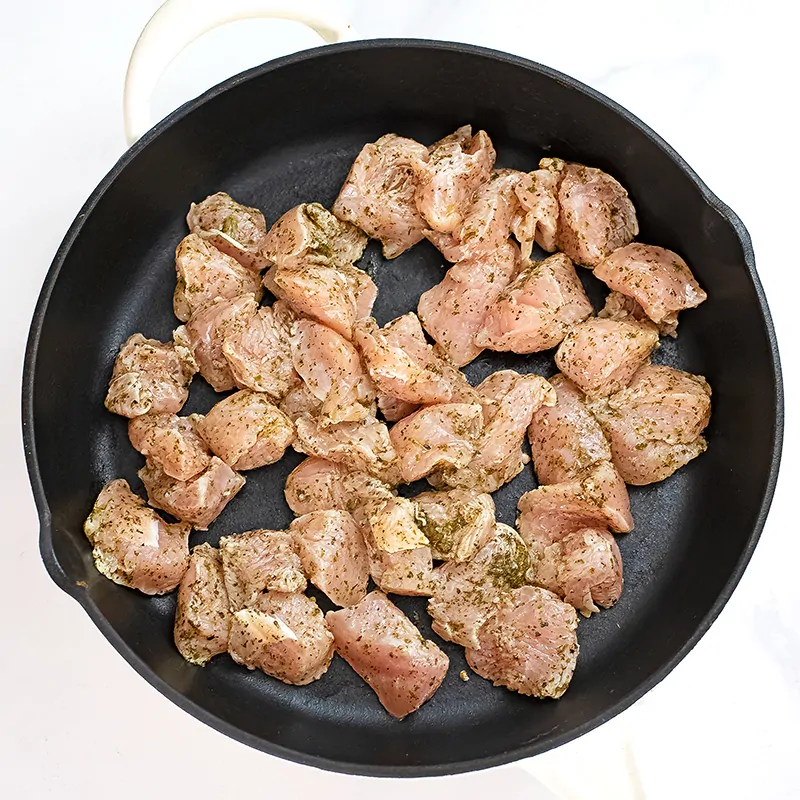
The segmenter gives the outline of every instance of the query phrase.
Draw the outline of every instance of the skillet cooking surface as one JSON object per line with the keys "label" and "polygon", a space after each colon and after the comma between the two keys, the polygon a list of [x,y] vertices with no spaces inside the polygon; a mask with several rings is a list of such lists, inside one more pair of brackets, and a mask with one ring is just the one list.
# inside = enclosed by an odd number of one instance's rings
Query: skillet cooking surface
{"label": "skillet cooking surface", "polygon": [[[393,776],[443,774],[484,767],[540,752],[584,733],[619,712],[667,674],[711,624],[741,575],[763,524],[778,467],[782,411],[776,346],[746,230],[663,142],[628,113],[573,80],[518,58],[462,45],[392,40],[331,46],[272,62],[228,81],[173,114],[126,154],[90,199],[56,256],[34,319],[26,364],[24,400],[26,451],[42,523],[42,557],[55,580],[82,603],[101,630],[143,676],[193,715],[245,743],[294,760],[340,771]],[[141,492],[136,472],[143,462],[127,441],[126,420],[104,411],[103,400],[114,358],[122,342],[135,331],[166,341],[173,328],[174,248],[186,232],[184,216],[190,203],[220,189],[264,211],[268,225],[296,203],[317,200],[329,207],[360,147],[389,131],[430,143],[467,122],[487,130],[498,150],[498,165],[531,171],[542,155],[554,155],[607,169],[628,188],[639,215],[642,241],[671,248],[683,255],[710,296],[705,305],[682,315],[678,341],[664,340],[654,360],[707,376],[714,392],[708,452],[661,484],[630,489],[636,531],[618,538],[625,569],[625,590],[616,606],[579,623],[580,658],[571,687],[560,701],[534,701],[495,687],[474,674],[463,683],[464,649],[436,639],[452,660],[445,682],[429,703],[401,723],[390,719],[365,683],[337,656],[323,679],[300,689],[237,666],[223,655],[201,670],[183,661],[171,641],[175,596],[151,598],[113,584],[95,572],[81,525],[103,483],[122,476]],[[247,473],[247,485],[207,532],[192,535],[191,545],[255,527],[284,528],[292,518],[282,494],[285,477],[301,458],[291,451],[279,464]],[[443,258],[425,242],[387,263],[372,242],[362,262],[380,287],[375,313],[380,324],[416,307],[417,297],[444,275]],[[525,356],[484,354],[464,370],[474,384],[499,367],[552,375],[552,353]],[[495,495],[499,520],[514,525],[517,497],[535,485],[530,467]],[[219,397],[198,377],[183,413],[206,411]],[[423,599],[397,598],[398,605],[432,637]],[[588,270],[579,270],[597,309],[604,292]]]}

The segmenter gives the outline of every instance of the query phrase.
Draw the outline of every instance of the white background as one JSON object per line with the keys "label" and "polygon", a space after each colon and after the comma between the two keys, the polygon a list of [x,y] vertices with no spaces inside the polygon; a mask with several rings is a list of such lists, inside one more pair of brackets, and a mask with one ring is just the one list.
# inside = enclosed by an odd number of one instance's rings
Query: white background
{"label": "white background", "polygon": [[[798,476],[797,385],[798,213],[797,50],[795,10],[786,2],[576,0],[558,3],[535,0],[332,2],[363,36],[412,36],[472,42],[520,54],[571,74],[621,102],[666,138],[748,225],[781,343],[788,412],[782,471],[770,519],[749,569],[718,622],[673,674],[629,711],[575,743],[517,765],[455,778],[384,782],[329,774],[277,760],[227,739],[179,710],[138,677],[97,631],[77,605],[50,582],[38,558],[36,517],[23,460],[19,418],[19,387],[25,338],[38,290],[61,238],[86,197],[125,149],[121,120],[121,92],[128,54],[159,0],[44,0],[22,3],[3,0],[0,34],[0,266],[4,295],[0,369],[3,376],[0,479],[5,523],[0,602],[4,612],[0,674],[0,798],[130,798],[179,796],[230,797],[325,792],[334,798],[475,797],[491,793],[529,800],[544,798],[797,798],[800,794],[800,635],[798,631],[800,539],[793,495]],[[318,43],[314,35],[290,22],[239,23],[210,34],[179,58],[157,90],[153,109],[162,114],[221,79],[275,56]]]}

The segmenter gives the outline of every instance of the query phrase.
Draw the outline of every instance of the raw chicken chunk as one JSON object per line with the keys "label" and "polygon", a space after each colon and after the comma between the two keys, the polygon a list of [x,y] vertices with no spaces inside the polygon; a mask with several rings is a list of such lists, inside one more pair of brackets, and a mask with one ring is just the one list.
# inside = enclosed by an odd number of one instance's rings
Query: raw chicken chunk
{"label": "raw chicken chunk", "polygon": [[552,252],[557,249],[557,235],[559,211],[558,198],[558,190],[559,176],[557,172],[545,169],[539,169],[525,175],[514,188],[520,207],[512,224],[512,230],[521,247],[523,259],[529,259],[534,241],[547,251]]}
{"label": "raw chicken chunk", "polygon": [[190,231],[197,233],[206,239],[224,253],[234,258],[247,268],[258,271],[266,267],[266,260],[262,252],[266,239],[266,223],[263,215],[258,209],[244,206],[235,201],[227,193],[219,192],[208,197],[199,204],[192,203],[187,216],[187,221]]}
{"label": "raw chicken chunk", "polygon": [[481,627],[492,615],[505,596],[512,590],[531,582],[531,559],[525,541],[512,527],[497,523],[490,538],[471,559],[463,562],[447,562],[434,570],[435,582],[434,597],[428,602],[428,611],[432,619],[433,630],[443,638],[466,647],[480,647],[478,633]]}
{"label": "raw chicken chunk", "polygon": [[363,367],[357,350],[349,341],[333,330],[318,322],[303,318],[294,324],[290,341],[293,365],[313,396],[322,402],[316,418],[321,427],[342,422],[363,420],[375,413],[375,389]]}
{"label": "raw chicken chunk", "polygon": [[185,323],[198,310],[216,298],[231,299],[251,292],[259,301],[263,292],[258,274],[244,267],[234,258],[223,253],[208,241],[195,233],[190,233],[177,247],[175,257],[177,280],[173,302],[175,316]]}
{"label": "raw chicken chunk", "polygon": [[131,491],[127,481],[119,479],[111,482],[102,489],[84,525],[84,531],[93,547],[93,558],[97,570],[115,583],[135,589],[149,595],[162,594],[172,591],[180,582],[189,565],[188,537],[192,527],[184,523],[168,524],[139,497]]}
{"label": "raw chicken chunk", "polygon": [[215,456],[204,471],[186,481],[179,481],[167,475],[159,466],[149,459],[138,474],[147,492],[150,504],[165,511],[180,520],[190,523],[199,530],[206,530],[244,485],[246,480],[221,460]]}
{"label": "raw chicken chunk", "polygon": [[396,423],[389,432],[391,442],[398,458],[403,481],[409,483],[419,479],[438,469],[463,469],[475,456],[477,442],[483,429],[483,409],[479,404],[446,403],[425,407]]}
{"label": "raw chicken chunk", "polygon": [[566,691],[575,668],[579,649],[576,634],[577,616],[574,608],[544,588],[527,586],[513,592],[479,633],[479,647],[466,649],[466,658],[473,670],[497,686],[503,686],[519,693],[540,698],[558,698]]}
{"label": "raw chicken chunk", "polygon": [[614,251],[595,267],[595,275],[613,290],[635,300],[651,320],[673,335],[677,327],[678,313],[682,310],[698,306],[707,299],[707,295],[699,285],[685,261],[675,253],[664,248],[637,243],[631,243]]}
{"label": "raw chicken chunk", "polygon": [[648,484],[662,480],[706,450],[706,442],[701,433],[709,422],[711,410],[711,390],[704,378],[668,367],[647,364],[635,374],[628,387],[603,401],[593,404],[592,408],[609,439],[614,463],[626,482],[637,485]]}
{"label": "raw chicken chunk", "polygon": [[213,452],[232,468],[238,470],[248,470],[271,464],[279,460],[294,439],[294,426],[289,417],[267,399],[263,394],[246,390],[240,390],[218,402],[197,424],[198,431]]}
{"label": "raw chicken chunk", "polygon": [[333,656],[333,637],[326,625],[324,616],[314,600],[300,593],[288,593],[271,592],[260,596],[255,607],[242,609],[233,612],[228,650],[234,661],[251,669],[257,668],[287,684],[306,685],[318,679],[327,671]]}
{"label": "raw chicken chunk", "polygon": [[416,206],[432,230],[451,234],[459,231],[473,195],[490,177],[496,154],[488,135],[482,129],[473,136],[471,125],[465,125],[453,133],[431,146],[429,160],[418,167],[418,187],[416,193]]}
{"label": "raw chicken chunk", "polygon": [[643,365],[659,342],[658,332],[654,325],[633,320],[618,320],[591,318],[573,327],[566,336],[556,352],[555,361],[560,370],[589,397],[605,396],[618,391],[627,385],[637,370]]}
{"label": "raw chicken chunk", "polygon": [[251,320],[258,311],[258,304],[254,294],[245,294],[230,300],[217,298],[195,313],[187,324],[177,329],[174,335],[184,337],[189,344],[202,376],[212,387],[215,391],[222,392],[235,388],[236,382],[223,349],[225,339],[230,336],[235,336],[249,326]]}
{"label": "raw chicken chunk", "polygon": [[337,651],[376,693],[380,702],[393,717],[401,718],[416,710],[434,694],[443,680],[449,665],[449,659],[434,642],[424,639],[419,631],[410,621],[382,592],[373,591],[354,607],[327,613],[326,620],[333,634]]}
{"label": "raw chicken chunk", "polygon": [[478,356],[483,348],[477,345],[473,339],[483,326],[487,313],[510,282],[518,265],[519,251],[510,241],[505,241],[486,254],[459,262],[450,268],[441,282],[421,295],[418,305],[418,315],[427,332],[431,335],[453,363],[458,367],[464,366]]}
{"label": "raw chicken chunk", "polygon": [[157,413],[135,417],[129,422],[128,429],[129,438],[134,448],[160,466],[167,475],[178,480],[187,480],[195,476],[208,467],[211,459],[211,455],[205,443],[196,430],[196,422],[203,418],[198,415],[182,417],[169,413]]}
{"label": "raw chicken chunk", "polygon": [[579,389],[564,375],[558,374],[548,380],[556,393],[557,403],[552,406],[543,405],[534,413],[528,431],[534,469],[540,484],[553,484],[570,481],[585,469],[599,461],[611,461],[610,447],[599,424],[587,406]]}
{"label": "raw chicken chunk", "polygon": [[201,666],[216,655],[227,650],[231,617],[227,592],[223,577],[222,564],[219,551],[204,542],[192,549],[188,569],[182,579],[178,590],[174,632],[174,641],[181,655],[189,662]]}
{"label": "raw chicken chunk", "polygon": [[553,405],[556,401],[555,392],[547,381],[536,375],[520,375],[510,370],[501,370],[492,374],[476,388],[482,406],[483,430],[475,446],[475,455],[465,467],[458,464],[445,468],[428,478],[433,485],[459,486],[492,493],[519,474],[529,459],[522,450],[525,434],[534,412],[543,405]]}
{"label": "raw chicken chunk", "polygon": [[549,349],[556,346],[564,339],[570,326],[587,318],[594,312],[592,306],[569,258],[562,253],[558,253],[541,262],[526,262],[521,270],[490,307],[475,338],[476,346],[498,351],[510,351],[518,353],[531,353]]}
{"label": "raw chicken chunk", "polygon": [[165,343],[149,339],[137,333],[129,337],[122,347],[116,359],[104,406],[111,412],[130,418],[153,412],[179,412],[188,398],[188,387],[198,368],[190,350],[179,334],[173,342]]}
{"label": "raw chicken chunk", "polygon": [[262,593],[271,591],[288,593],[305,591],[307,585],[293,535],[285,531],[259,529],[220,538],[220,547],[225,583],[232,610],[256,606]]}
{"label": "raw chicken chunk", "polygon": [[294,536],[303,570],[311,582],[321,590],[338,606],[350,606],[356,604],[366,595],[369,576],[369,562],[366,545],[363,537],[350,514],[343,510],[319,510],[304,515],[291,522],[290,531]]}
{"label": "raw chicken chunk", "polygon": [[491,495],[467,489],[453,489],[448,491],[431,491],[420,494],[413,498],[416,505],[416,522],[429,542],[433,558],[438,560],[467,561],[493,535],[495,523],[495,508]]}
{"label": "raw chicken chunk", "polygon": [[383,255],[389,259],[394,258],[422,239],[425,224],[416,207],[415,198],[417,175],[428,158],[428,149],[416,141],[388,133],[374,143],[366,144],[357,157],[333,206],[333,213],[341,219],[355,224],[373,238],[379,239],[383,245]]}

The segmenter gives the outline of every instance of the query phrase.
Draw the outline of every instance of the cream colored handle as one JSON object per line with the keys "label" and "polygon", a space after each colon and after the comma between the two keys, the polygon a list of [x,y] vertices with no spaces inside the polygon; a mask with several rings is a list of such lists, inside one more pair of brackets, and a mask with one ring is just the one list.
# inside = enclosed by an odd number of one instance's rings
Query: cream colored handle
{"label": "cream colored handle", "polygon": [[151,96],[160,78],[173,60],[189,45],[205,33],[228,23],[240,20],[258,18],[271,18],[297,21],[311,28],[328,44],[357,38],[351,26],[338,19],[315,0],[194,0],[166,0],[149,21],[136,42],[129,63],[124,87],[123,106],[125,133],[128,143],[132,144],[153,125],[150,108]]}

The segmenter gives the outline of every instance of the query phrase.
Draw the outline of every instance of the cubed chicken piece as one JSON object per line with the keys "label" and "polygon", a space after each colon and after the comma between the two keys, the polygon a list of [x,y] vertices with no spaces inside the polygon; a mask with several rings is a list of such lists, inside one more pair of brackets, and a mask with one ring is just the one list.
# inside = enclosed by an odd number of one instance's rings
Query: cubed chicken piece
{"label": "cubed chicken piece", "polygon": [[[300,416],[307,415],[313,418],[317,418],[323,403],[313,395],[307,385],[300,378],[301,382],[287,393],[285,397],[280,401],[279,407],[295,424]],[[287,345],[289,340],[287,337]]]}
{"label": "cubed chicken piece", "polygon": [[256,606],[261,593],[273,591],[288,593],[305,591],[307,585],[294,537],[290,532],[259,529],[220,538],[220,547],[225,583],[231,608],[235,610]]}
{"label": "cubed chicken piece", "polygon": [[294,439],[294,426],[289,417],[267,399],[264,394],[247,390],[240,390],[218,402],[197,424],[198,431],[213,452],[232,468],[238,470],[248,470],[274,463],[279,460]]}
{"label": "cubed chicken piece", "polygon": [[245,294],[230,300],[217,298],[195,313],[186,325],[175,330],[174,336],[179,336],[188,342],[202,377],[218,392],[227,391],[236,387],[236,381],[223,349],[225,339],[229,336],[234,336],[249,326],[251,320],[258,311],[258,304],[254,294]]}
{"label": "cubed chicken piece", "polygon": [[262,252],[266,239],[266,224],[263,214],[258,209],[245,206],[235,201],[227,193],[219,192],[208,197],[199,204],[192,203],[187,216],[187,223],[190,231],[197,233],[226,254],[234,258],[244,266],[257,272],[266,267],[266,260]]}
{"label": "cubed chicken piece", "polygon": [[558,368],[589,397],[607,396],[624,388],[630,381],[634,374],[647,360],[659,341],[658,331],[652,323],[632,320],[617,320],[592,318],[574,326],[563,340],[556,353],[555,360]]}
{"label": "cubed chicken piece", "polygon": [[293,366],[289,341],[291,323],[297,316],[283,301],[277,301],[271,306],[262,307],[243,325],[237,325],[227,332],[223,340],[222,351],[237,387],[265,393],[275,402],[282,400],[300,380]]}
{"label": "cubed chicken piece", "polygon": [[575,163],[568,163],[558,159],[546,158],[541,160],[540,167],[556,174],[558,181],[559,214],[557,238],[558,248],[571,258],[573,262],[589,267],[594,267],[615,250],[627,244],[640,232],[635,210],[624,187],[614,178],[601,170]]}
{"label": "cubed chicken piece", "polygon": [[434,595],[427,605],[434,631],[443,638],[466,647],[479,647],[478,633],[481,627],[492,615],[503,598],[512,590],[531,582],[533,577],[531,559],[525,541],[513,528],[497,522],[491,535],[470,560],[462,562],[450,561],[434,569]]}
{"label": "cubed chicken piece", "polygon": [[168,524],[139,497],[131,491],[127,481],[119,479],[111,482],[102,489],[84,525],[84,531],[93,547],[93,558],[97,570],[115,583],[135,589],[149,595],[163,594],[172,591],[180,582],[189,565],[188,537],[192,527],[184,523]]}
{"label": "cubed chicken piece", "polygon": [[245,478],[234,471],[222,460],[214,456],[205,470],[187,481],[180,481],[170,477],[156,464],[150,458],[138,474],[144,485],[151,505],[162,510],[200,530],[207,530],[210,525],[245,484]]}
{"label": "cubed chicken piece", "polygon": [[557,403],[552,406],[542,405],[533,415],[528,431],[534,469],[540,484],[553,484],[570,481],[585,469],[598,462],[611,460],[610,446],[598,422],[587,406],[580,390],[564,375],[558,374],[548,380],[556,393]]}
{"label": "cubed chicken piece", "polygon": [[547,545],[583,528],[610,528],[618,533],[632,530],[633,526],[627,489],[620,475],[610,462],[602,461],[592,466],[569,482],[543,486],[523,494],[518,503],[519,512],[518,523],[519,532],[531,548]]}
{"label": "cubed chicken piece", "polygon": [[557,249],[557,237],[559,210],[558,199],[558,189],[559,177],[558,173],[545,169],[539,169],[525,175],[515,186],[515,193],[519,202],[519,208],[512,224],[512,231],[520,244],[523,260],[530,257],[534,241],[549,253]]}
{"label": "cubed chicken piece", "polygon": [[577,616],[574,608],[547,590],[539,587],[526,586],[516,590],[508,596],[489,622],[479,632],[479,647],[466,649],[467,662],[473,670],[497,686],[503,686],[514,691],[539,698],[557,698],[563,695],[571,680],[576,664],[579,649],[576,634]]}
{"label": "cubed chicken piece", "polygon": [[521,450],[526,431],[534,412],[543,405],[553,405],[556,401],[555,391],[546,380],[536,375],[521,375],[510,370],[501,370],[492,374],[475,389],[482,405],[483,430],[475,446],[475,455],[465,467],[456,466],[444,468],[428,478],[432,485],[458,486],[492,493],[520,473],[530,458]]}
{"label": "cubed chicken piece", "polygon": [[674,252],[660,247],[636,243],[632,243],[614,251],[595,268],[595,275],[613,290],[635,300],[651,320],[674,336],[677,328],[678,316],[680,311],[698,306],[707,299],[707,294],[698,284],[686,262]]}
{"label": "cubed chicken piece", "polygon": [[231,615],[226,587],[224,581],[221,557],[218,550],[204,542],[192,549],[188,569],[182,579],[178,590],[174,632],[174,641],[181,655],[191,663],[202,666],[214,656],[227,650]]}
{"label": "cubed chicken piece", "polygon": [[299,593],[271,592],[260,596],[255,607],[240,609],[233,613],[228,650],[234,661],[251,669],[260,669],[266,674],[292,685],[306,685],[318,679],[327,671],[333,656],[333,636],[326,626],[324,615],[313,599]]}
{"label": "cubed chicken piece", "polygon": [[390,485],[397,485],[401,479],[398,457],[385,424],[372,417],[356,422],[344,422],[324,427],[306,413],[296,420],[297,437],[293,446],[298,451],[344,465],[353,470],[366,472]]}
{"label": "cubed chicken piece", "polygon": [[421,166],[429,159],[428,149],[416,141],[388,133],[375,142],[365,145],[354,162],[333,206],[333,211],[336,216],[357,226],[371,237],[382,241],[384,256],[389,259],[396,257],[422,239],[425,222],[418,211],[415,201],[417,179]]}
{"label": "cubed chicken piece", "polygon": [[487,313],[511,280],[518,266],[519,250],[512,242],[507,241],[485,254],[456,263],[449,269],[440,283],[420,295],[417,313],[425,329],[438,344],[455,366],[461,367],[475,359],[483,349],[475,343],[475,336],[482,329]]}
{"label": "cubed chicken piece", "polygon": [[401,718],[416,710],[434,694],[443,680],[449,665],[449,659],[434,642],[424,639],[420,632],[400,610],[381,591],[372,591],[357,606],[327,613],[326,620],[334,637],[336,650],[375,692],[384,708],[394,717]]}
{"label": "cubed chicken piece", "polygon": [[424,477],[436,470],[448,469],[457,470],[463,468],[472,461],[476,451],[476,445],[483,430],[483,411],[479,404],[447,403],[425,407],[394,424],[390,431],[391,442],[398,457],[403,481],[409,483]]}
{"label": "cubed chicken piece", "polygon": [[160,466],[167,475],[181,481],[188,480],[206,469],[210,463],[211,455],[204,441],[196,432],[196,423],[203,418],[199,415],[182,417],[169,413],[155,413],[132,418],[128,425],[129,438],[134,448]]}
{"label": "cubed chicken piece", "polygon": [[192,232],[177,247],[175,257],[177,280],[173,301],[174,315],[184,322],[188,321],[195,312],[218,297],[228,299],[251,293],[259,300],[263,292],[259,275],[243,266],[234,258],[223,253],[207,240]]}
{"label": "cubed chicken piece", "polygon": [[328,596],[336,605],[345,607],[356,604],[366,595],[369,578],[369,561],[364,538],[349,513],[343,510],[319,510],[304,515],[291,522],[290,531],[294,536],[303,570],[310,581]]}
{"label": "cubed chicken piece", "polygon": [[628,484],[642,485],[663,480],[691,460],[705,451],[707,443],[701,433],[709,423],[711,410],[711,389],[703,377],[667,367],[647,364],[635,374],[628,387],[606,399],[593,404],[592,409],[608,437],[615,466]]}
{"label": "cubed chicken piece", "polygon": [[413,498],[416,505],[416,522],[429,542],[433,558],[438,560],[467,561],[492,536],[495,524],[495,508],[491,495],[468,489],[453,489],[448,491],[431,491],[420,494]]}
{"label": "cubed chicken piece", "polygon": [[488,135],[482,130],[473,135],[471,125],[465,125],[430,147],[428,161],[419,165],[416,205],[429,227],[435,231],[453,234],[459,232],[473,196],[477,189],[489,179],[495,161],[496,153]]}
{"label": "cubed chicken piece", "polygon": [[363,420],[375,414],[375,388],[363,367],[357,350],[349,341],[333,330],[318,322],[308,319],[301,319],[294,324],[290,341],[293,365],[313,396],[322,402],[316,418],[321,427],[342,422]]}
{"label": "cubed chicken piece", "polygon": [[528,262],[489,308],[482,325],[475,338],[475,345],[497,351],[510,351],[518,353],[534,353],[555,347],[563,340],[571,326],[586,319],[594,312],[570,259],[561,252],[539,262]]}
{"label": "cubed chicken piece", "polygon": [[416,505],[406,498],[393,497],[380,505],[369,518],[369,530],[366,535],[372,578],[381,590],[387,593],[415,596],[430,596],[433,592],[433,567],[431,550],[427,538],[416,522]]}
{"label": "cubed chicken piece", "polygon": [[198,367],[190,350],[180,335],[173,342],[163,343],[137,333],[129,337],[122,347],[116,359],[104,406],[111,412],[130,418],[150,413],[167,412],[178,413],[188,398],[188,387]]}

